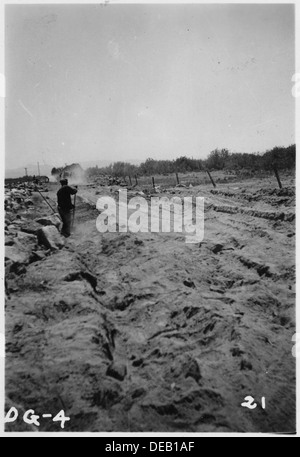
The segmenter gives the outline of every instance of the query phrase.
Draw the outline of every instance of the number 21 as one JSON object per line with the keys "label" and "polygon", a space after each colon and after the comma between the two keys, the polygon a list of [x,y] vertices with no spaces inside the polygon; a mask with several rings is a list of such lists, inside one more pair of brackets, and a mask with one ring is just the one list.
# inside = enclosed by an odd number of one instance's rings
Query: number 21
{"label": "number 21", "polygon": [[[240,405],[249,409],[254,409],[258,406],[257,405],[254,401],[254,398],[251,396],[247,396],[243,399],[245,400],[247,400]],[[261,405],[264,410],[265,408],[265,397],[262,397],[261,400]]]}

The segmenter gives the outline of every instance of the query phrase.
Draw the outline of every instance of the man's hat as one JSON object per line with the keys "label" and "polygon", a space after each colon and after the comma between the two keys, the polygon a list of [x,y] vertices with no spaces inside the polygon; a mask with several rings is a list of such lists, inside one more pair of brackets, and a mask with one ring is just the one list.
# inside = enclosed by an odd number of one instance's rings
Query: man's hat
{"label": "man's hat", "polygon": [[60,181],[61,185],[67,185],[68,184],[68,180],[67,179],[63,179],[61,180]]}

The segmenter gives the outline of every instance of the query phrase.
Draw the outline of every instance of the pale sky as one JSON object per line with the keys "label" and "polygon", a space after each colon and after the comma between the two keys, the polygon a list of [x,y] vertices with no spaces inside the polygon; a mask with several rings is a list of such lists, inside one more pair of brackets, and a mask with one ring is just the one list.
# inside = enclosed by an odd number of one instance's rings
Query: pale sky
{"label": "pale sky", "polygon": [[234,152],[262,152],[275,146],[286,146],[295,142],[295,100],[292,95],[292,76],[295,72],[294,5],[275,4],[263,5],[158,4],[54,5],[7,5],[5,17],[5,59],[6,91],[5,129],[6,141],[6,168],[14,168],[37,162],[58,166],[67,163],[95,160],[144,160],[148,157],[166,159],[173,159],[182,155],[204,159],[212,149],[225,147]]}

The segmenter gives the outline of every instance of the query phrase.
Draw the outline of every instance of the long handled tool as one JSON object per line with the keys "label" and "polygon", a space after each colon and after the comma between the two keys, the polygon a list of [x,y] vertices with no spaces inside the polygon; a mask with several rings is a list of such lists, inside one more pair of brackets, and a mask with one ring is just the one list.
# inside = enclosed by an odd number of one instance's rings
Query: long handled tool
{"label": "long handled tool", "polygon": [[59,212],[55,211],[48,201],[38,189],[36,189],[37,191],[42,197],[49,207],[50,207],[54,214],[56,214],[61,220],[61,216],[57,213]]}
{"label": "long handled tool", "polygon": [[55,214],[57,213],[53,208],[48,201],[42,194],[38,189],[36,189],[38,192],[42,197],[47,204]]}
{"label": "long handled tool", "polygon": [[72,228],[74,225],[75,214],[76,204],[76,193],[74,196],[74,202],[73,215],[72,224]]}

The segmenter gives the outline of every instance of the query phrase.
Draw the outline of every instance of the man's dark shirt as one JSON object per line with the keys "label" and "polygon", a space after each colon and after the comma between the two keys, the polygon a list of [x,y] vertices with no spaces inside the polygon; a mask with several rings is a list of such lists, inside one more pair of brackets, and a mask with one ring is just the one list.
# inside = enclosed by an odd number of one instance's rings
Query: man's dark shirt
{"label": "man's dark shirt", "polygon": [[57,192],[57,201],[59,208],[63,210],[64,211],[68,211],[72,209],[73,205],[71,201],[71,195],[75,194],[77,193],[77,189],[75,189],[67,185],[65,185],[60,188]]}

